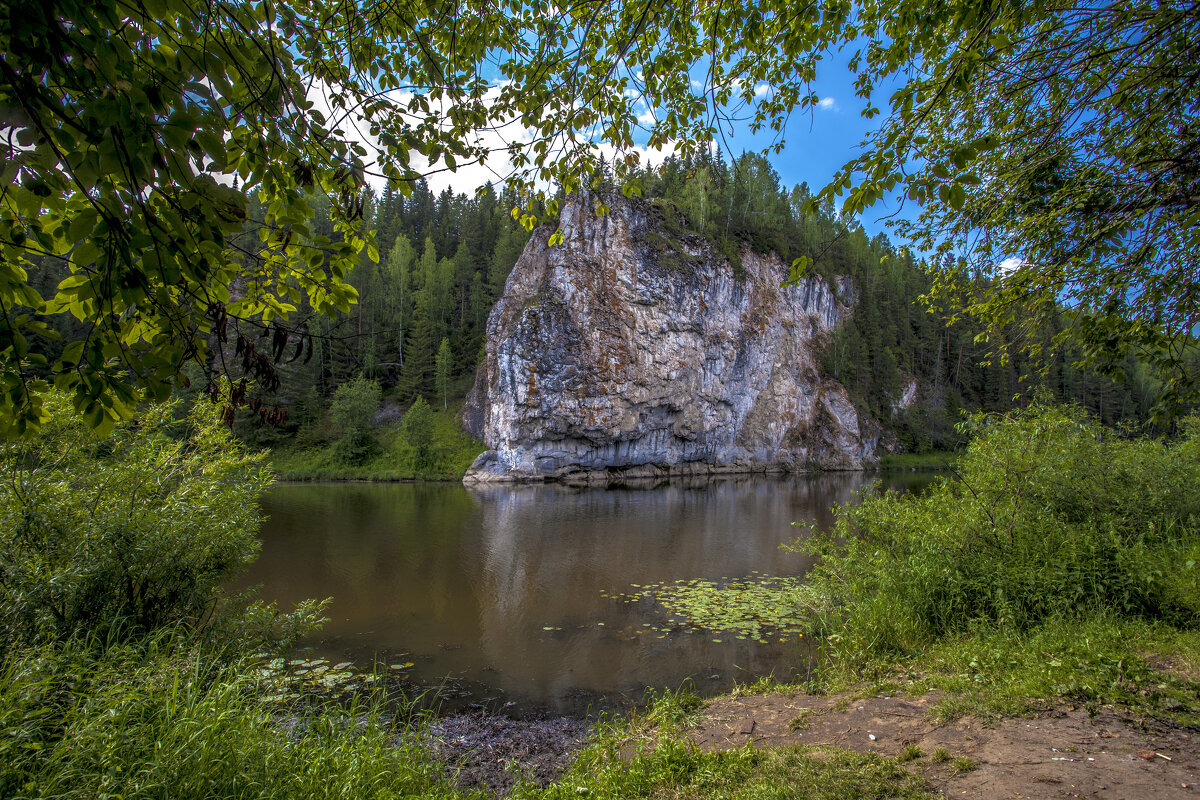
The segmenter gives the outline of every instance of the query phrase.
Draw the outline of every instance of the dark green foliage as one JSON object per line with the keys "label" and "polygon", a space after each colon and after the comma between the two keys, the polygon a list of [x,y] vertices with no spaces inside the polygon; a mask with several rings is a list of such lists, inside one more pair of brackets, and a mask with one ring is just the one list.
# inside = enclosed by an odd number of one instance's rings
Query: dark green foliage
{"label": "dark green foliage", "polygon": [[443,409],[448,408],[449,383],[451,368],[451,354],[448,338],[443,338],[438,350],[435,361],[435,380],[438,394],[442,402]]}
{"label": "dark green foliage", "polygon": [[53,415],[36,438],[0,448],[0,613],[1,645],[80,637],[119,638],[141,635],[165,626],[194,626],[207,618],[221,594],[221,586],[250,561],[257,553],[258,495],[271,479],[262,457],[249,454],[217,419],[217,408],[203,401],[186,420],[176,422],[177,403],[152,407],[105,438],[93,432],[71,411],[67,397],[54,393],[45,400]]}
{"label": "dark green foliage", "polygon": [[330,446],[319,444],[277,449],[272,457],[275,469],[284,479],[298,480],[329,479],[407,480],[414,479],[458,480],[483,449],[483,445],[462,431],[455,418],[458,409],[453,405],[447,410],[431,407],[422,398],[415,402],[401,424],[381,427],[376,434],[376,446],[365,460],[355,465],[348,464],[340,458],[338,444]]}
{"label": "dark green foliage", "polygon": [[[349,277],[360,295],[359,305],[349,315],[333,321],[313,320],[322,337],[320,358],[307,370],[307,382],[319,385],[326,396],[353,375],[361,374],[378,381],[385,392],[406,403],[421,395],[430,400],[461,391],[459,380],[472,376],[483,341],[487,315],[503,289],[504,281],[528,240],[529,233],[508,214],[519,202],[509,193],[498,195],[489,186],[472,198],[447,191],[435,197],[421,181],[408,198],[388,190],[377,205],[372,222],[382,245],[379,264],[364,260]],[[438,356],[443,339],[447,342],[449,361],[444,361],[444,382],[440,381]]]}
{"label": "dark green foliage", "polygon": [[374,431],[376,426],[375,417],[381,398],[380,386],[374,381],[360,377],[338,387],[334,394],[330,409],[332,420],[340,435],[336,448],[339,458],[347,464],[361,464],[375,449]]}
{"label": "dark green foliage", "polygon": [[969,631],[980,625],[1023,631],[1053,618],[1108,614],[1192,625],[1200,612],[1200,426],[1189,421],[1184,437],[1174,442],[1123,438],[1096,425],[1076,410],[1036,405],[1026,411],[974,417],[975,438],[957,464],[958,475],[920,496],[873,495],[856,507],[843,507],[835,534],[817,538],[812,548],[823,557],[802,593],[830,633],[837,633],[837,650],[851,657],[916,652],[941,636]]}
{"label": "dark green foliage", "polygon": [[404,443],[414,451],[414,468],[420,472],[431,470],[432,452],[434,440],[434,426],[433,413],[425,399],[419,397],[413,404],[405,416],[400,429]]}

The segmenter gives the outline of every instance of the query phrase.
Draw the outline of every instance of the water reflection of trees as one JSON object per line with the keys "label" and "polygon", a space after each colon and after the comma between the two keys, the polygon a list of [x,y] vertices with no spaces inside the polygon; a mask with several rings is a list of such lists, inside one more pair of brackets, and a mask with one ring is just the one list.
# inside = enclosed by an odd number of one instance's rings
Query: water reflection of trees
{"label": "water reflection of trees", "polygon": [[264,583],[266,597],[287,604],[312,596],[335,598],[323,636],[330,652],[350,651],[367,664],[376,652],[409,652],[422,679],[432,681],[449,674],[544,702],[571,704],[577,690],[639,694],[642,685],[675,686],[691,675],[701,690],[721,688],[730,680],[803,665],[804,653],[793,645],[712,642],[713,635],[636,634],[656,619],[651,601],[627,604],[604,598],[642,584],[688,578],[741,577],[755,570],[771,574],[799,574],[808,567],[801,555],[780,552],[777,545],[800,533],[792,521],[831,525],[833,505],[852,501],[856,491],[874,479],[857,472],[772,480],[764,478],[676,483],[650,490],[578,488],[549,485],[466,489],[456,484],[408,485],[282,485],[265,499],[264,553],[244,583]]}
{"label": "water reflection of trees", "polygon": [[757,571],[773,574],[801,574],[809,565],[802,556],[781,552],[778,545],[799,533],[792,521],[831,525],[833,504],[849,502],[866,481],[862,474],[851,473],[773,481],[760,479],[673,483],[647,492],[634,489],[577,489],[553,485],[489,487],[470,490],[481,506],[481,624],[483,652],[502,676],[525,675],[555,697],[573,687],[601,691],[633,691],[647,683],[668,687],[694,675],[700,685],[715,673],[724,685],[731,677],[761,674],[802,655],[795,645],[713,642],[713,635],[675,635],[661,640],[655,631],[637,634],[657,619],[653,602],[621,603],[602,596],[630,591],[631,585],[689,578],[738,577]]}

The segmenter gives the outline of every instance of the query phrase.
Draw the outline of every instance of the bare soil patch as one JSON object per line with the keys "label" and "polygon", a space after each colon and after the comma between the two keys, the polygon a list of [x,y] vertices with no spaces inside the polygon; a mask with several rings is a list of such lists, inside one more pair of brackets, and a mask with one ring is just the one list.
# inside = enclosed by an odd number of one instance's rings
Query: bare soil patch
{"label": "bare soil patch", "polygon": [[850,694],[819,696],[777,694],[722,697],[711,702],[701,713],[691,738],[699,747],[715,750],[738,747],[750,742],[755,746],[826,745],[889,756],[913,755],[910,744],[920,748],[921,755],[905,763],[947,797],[972,798],[1195,798],[1200,795],[1200,733],[1135,717],[1106,706],[1093,716],[1081,708],[1059,708],[1032,718],[1009,718],[994,722],[967,718],[944,724],[933,723],[929,712],[940,696],[933,694],[856,699]]}

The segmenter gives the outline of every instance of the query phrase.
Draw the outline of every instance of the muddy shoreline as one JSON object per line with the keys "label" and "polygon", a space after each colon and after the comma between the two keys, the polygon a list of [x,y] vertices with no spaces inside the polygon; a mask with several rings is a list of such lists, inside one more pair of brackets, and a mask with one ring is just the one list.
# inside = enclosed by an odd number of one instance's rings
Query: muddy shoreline
{"label": "muddy shoreline", "polygon": [[520,780],[544,787],[553,782],[569,766],[575,755],[587,742],[590,730],[586,721],[563,716],[521,720],[483,711],[440,718],[430,728],[429,733],[439,759],[443,761],[447,777],[463,789],[484,790],[498,797],[506,796]]}
{"label": "muddy shoreline", "polygon": [[349,660],[334,664],[322,658],[277,658],[261,662],[259,669],[263,701],[276,705],[284,730],[301,731],[332,704],[355,710],[353,725],[366,725],[369,714],[361,709],[375,707],[386,721],[405,727],[404,719],[427,719],[420,725],[432,753],[441,763],[447,779],[464,789],[485,791],[497,797],[504,797],[521,781],[545,787],[559,777],[588,740],[596,720],[603,714],[628,712],[635,703],[602,702],[594,706],[589,703],[587,712],[571,715],[552,712],[533,703],[506,700],[498,690],[496,696],[480,698],[479,687],[448,680],[434,687],[411,680],[406,671],[414,664],[400,661],[368,673],[359,670]]}

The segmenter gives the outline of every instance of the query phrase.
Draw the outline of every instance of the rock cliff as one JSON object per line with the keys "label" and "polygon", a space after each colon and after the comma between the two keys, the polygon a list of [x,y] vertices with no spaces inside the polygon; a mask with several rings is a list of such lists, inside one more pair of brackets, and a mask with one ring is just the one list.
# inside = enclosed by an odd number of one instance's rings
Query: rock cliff
{"label": "rock cliff", "polygon": [[848,280],[832,286],[818,276],[781,288],[787,269],[778,258],[743,250],[736,267],[705,239],[684,233],[674,214],[644,202],[609,198],[609,214],[595,214],[592,196],[568,200],[560,215],[563,243],[550,246],[551,229],[537,229],[513,270],[487,324],[486,354],[463,412],[463,424],[490,448],[474,462],[464,481],[561,479],[591,482],[671,474],[860,468],[874,459],[879,427],[859,418],[843,386],[818,374],[815,354],[821,337],[840,321],[853,299]]}

